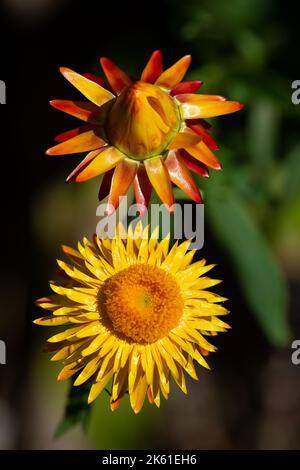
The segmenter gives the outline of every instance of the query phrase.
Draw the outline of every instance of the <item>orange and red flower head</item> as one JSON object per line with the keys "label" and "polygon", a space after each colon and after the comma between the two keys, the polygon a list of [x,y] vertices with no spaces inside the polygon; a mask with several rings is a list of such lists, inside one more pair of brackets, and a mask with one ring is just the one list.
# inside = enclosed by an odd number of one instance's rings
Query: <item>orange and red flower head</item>
{"label": "orange and red flower head", "polygon": [[164,204],[171,210],[174,202],[172,183],[176,185],[194,201],[201,202],[201,194],[190,172],[203,176],[208,176],[208,167],[219,170],[222,166],[212,151],[219,148],[209,132],[209,126],[204,119],[237,111],[244,107],[240,102],[228,101],[223,96],[213,95],[195,94],[201,85],[201,81],[182,81],[191,61],[191,55],[185,56],[163,72],[161,51],[154,51],[143,71],[140,79],[133,79],[107,58],[101,58],[100,62],[107,80],[89,74],[81,75],[67,68],[60,68],[63,76],[90,101],[77,101],[57,100],[51,101],[52,106],[84,121],[85,125],[63,133],[56,137],[58,144],[48,150],[47,155],[56,155],[89,152],[83,160],[67,178],[67,182],[80,182],[88,180],[99,175],[103,175],[99,193],[100,200],[108,195],[108,212],[118,207],[119,198],[126,194],[132,183],[139,212],[143,213],[148,204],[153,187]]}

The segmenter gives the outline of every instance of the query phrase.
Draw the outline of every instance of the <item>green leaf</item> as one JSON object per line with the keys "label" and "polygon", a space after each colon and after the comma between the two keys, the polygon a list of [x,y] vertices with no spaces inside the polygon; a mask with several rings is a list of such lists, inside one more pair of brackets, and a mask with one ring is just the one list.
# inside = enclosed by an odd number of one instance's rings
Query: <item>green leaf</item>
{"label": "green leaf", "polygon": [[290,336],[290,331],[287,316],[287,304],[288,298],[286,281],[275,260],[269,245],[247,209],[232,190],[225,190],[225,187],[220,193],[215,186],[215,192],[210,191],[206,203],[206,215],[221,246],[227,253],[245,297],[251,309],[263,331],[271,343],[277,346],[282,346],[288,343]]}
{"label": "green leaf", "polygon": [[300,143],[297,143],[289,152],[284,163],[284,191],[285,197],[294,197],[300,194],[300,164],[299,166],[300,158]]}
{"label": "green leaf", "polygon": [[65,412],[62,420],[56,429],[54,437],[57,438],[61,436],[78,424],[80,424],[84,432],[86,432],[89,424],[91,408],[91,405],[88,405],[87,400],[90,388],[90,385],[82,385],[79,387],[75,387],[71,384],[67,401]]}
{"label": "green leaf", "polygon": [[277,137],[279,134],[279,116],[275,105],[270,101],[261,101],[251,106],[249,117],[248,138],[249,151],[253,161],[260,172],[266,171],[276,156],[277,141]]}

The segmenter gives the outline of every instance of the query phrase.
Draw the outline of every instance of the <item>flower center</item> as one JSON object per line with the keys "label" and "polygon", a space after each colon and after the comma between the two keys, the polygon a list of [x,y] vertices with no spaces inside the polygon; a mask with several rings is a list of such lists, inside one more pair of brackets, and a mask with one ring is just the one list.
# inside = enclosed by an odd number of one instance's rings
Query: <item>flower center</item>
{"label": "flower center", "polygon": [[145,83],[140,81],[136,81],[130,86],[124,89],[116,99],[108,114],[105,129],[110,142],[127,156],[136,160],[143,160],[163,153],[171,140],[179,130],[180,122],[179,111],[174,99],[166,92],[157,86]]}
{"label": "flower center", "polygon": [[118,333],[135,342],[142,343],[152,343],[165,336],[174,328],[177,326],[182,314],[183,308],[183,300],[180,293],[180,289],[178,284],[173,276],[167,272],[155,266],[151,266],[140,264],[136,264],[119,272],[106,281],[103,291],[103,300],[106,312],[112,324],[113,329]]}

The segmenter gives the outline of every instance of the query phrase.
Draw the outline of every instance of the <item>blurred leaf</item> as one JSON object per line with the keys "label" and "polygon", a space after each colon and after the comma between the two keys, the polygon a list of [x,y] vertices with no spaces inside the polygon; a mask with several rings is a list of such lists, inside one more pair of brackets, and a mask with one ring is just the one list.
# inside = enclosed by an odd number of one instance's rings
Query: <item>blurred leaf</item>
{"label": "blurred leaf", "polygon": [[64,415],[62,420],[58,426],[55,432],[55,437],[57,438],[61,436],[78,424],[80,424],[84,432],[86,432],[89,423],[92,405],[88,405],[87,400],[90,388],[90,385],[83,385],[79,387],[74,387],[71,383],[69,394],[67,399],[67,403]]}
{"label": "blurred leaf", "polygon": [[243,60],[246,67],[251,69],[255,68],[256,69],[264,66],[266,59],[266,44],[261,36],[257,35],[253,32],[249,30],[244,30],[239,32],[237,39],[236,44],[241,54],[241,59]]}
{"label": "blurred leaf", "polygon": [[285,197],[291,197],[296,195],[300,193],[300,143],[297,143],[288,154],[285,161],[285,176],[284,193]]}
{"label": "blurred leaf", "polygon": [[206,205],[206,212],[214,232],[223,248],[228,254],[244,294],[260,326],[271,343],[277,346],[285,345],[289,341],[290,333],[287,317],[287,288],[285,280],[273,257],[270,247],[253,220],[250,214],[235,194],[230,189],[221,193],[209,193]]}
{"label": "blurred leaf", "polygon": [[277,138],[279,131],[279,116],[276,107],[269,101],[260,101],[250,107],[249,108],[248,143],[250,155],[253,161],[257,166],[258,171],[266,171],[276,156]]}

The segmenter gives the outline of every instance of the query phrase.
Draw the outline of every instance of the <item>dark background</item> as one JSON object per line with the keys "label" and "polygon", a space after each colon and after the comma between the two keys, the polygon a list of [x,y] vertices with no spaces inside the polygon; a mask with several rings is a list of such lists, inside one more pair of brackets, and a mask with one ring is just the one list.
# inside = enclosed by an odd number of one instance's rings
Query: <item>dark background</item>
{"label": "dark background", "polygon": [[[7,104],[0,107],[1,129],[1,287],[0,338],[7,344],[7,365],[0,365],[0,448],[174,448],[185,449],[300,448],[300,367],[291,364],[291,341],[300,337],[299,311],[300,259],[300,169],[299,108],[291,103],[291,82],[299,78],[299,28],[294,2],[247,0],[128,2],[117,4],[87,0],[2,0],[0,22],[1,53],[0,77],[7,85]],[[59,66],[67,66],[79,72],[100,72],[98,57],[108,56],[132,74],[138,74],[153,50],[158,48],[163,51],[167,66],[186,53],[194,55],[189,77],[205,80],[204,93],[217,93],[246,102],[245,111],[233,116],[213,120],[215,133],[221,145],[220,157],[224,165],[223,175],[211,175],[210,182],[198,181],[207,200],[205,244],[202,255],[218,265],[214,275],[225,280],[217,291],[230,299],[232,332],[214,340],[221,351],[210,360],[212,372],[199,371],[200,382],[190,382],[188,398],[174,388],[170,398],[158,411],[146,406],[139,416],[134,416],[127,403],[113,415],[108,409],[107,397],[99,398],[94,408],[89,433],[85,437],[78,428],[58,440],[52,437],[62,414],[68,386],[54,381],[59,369],[41,352],[47,333],[30,323],[39,313],[32,302],[49,291],[47,281],[52,276],[61,243],[74,244],[83,235],[89,236],[95,231],[98,180],[78,186],[64,186],[64,179],[78,161],[78,156],[46,157],[43,152],[50,146],[55,135],[72,127],[75,121],[50,108],[48,101],[54,98],[70,99],[78,96],[57,71]]]}

